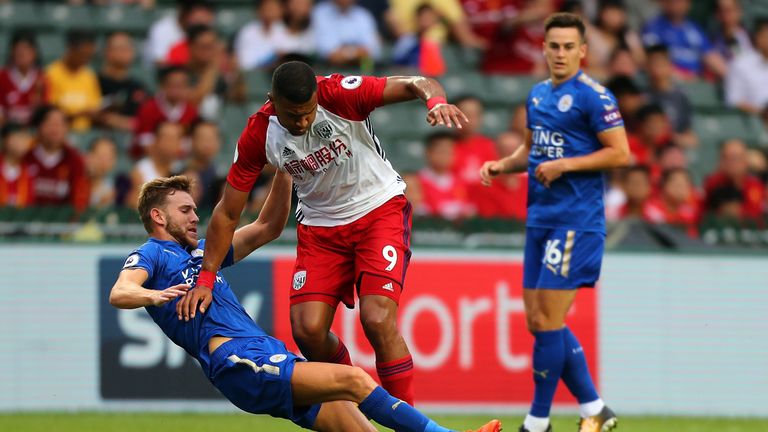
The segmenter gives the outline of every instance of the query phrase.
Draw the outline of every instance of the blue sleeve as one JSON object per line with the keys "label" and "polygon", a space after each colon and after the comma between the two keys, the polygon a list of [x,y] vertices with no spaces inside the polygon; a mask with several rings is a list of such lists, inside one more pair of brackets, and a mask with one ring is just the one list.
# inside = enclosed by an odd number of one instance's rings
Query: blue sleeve
{"label": "blue sleeve", "polygon": [[592,89],[585,89],[584,94],[585,111],[589,122],[590,128],[597,133],[616,127],[623,127],[624,123],[615,98],[607,89],[601,92],[595,91]]}
{"label": "blue sleeve", "polygon": [[662,44],[661,32],[657,29],[655,21],[648,23],[643,27],[641,37],[643,45],[646,47]]}
{"label": "blue sleeve", "polygon": [[701,51],[704,55],[710,52],[714,49],[712,42],[706,33],[702,30],[703,29],[696,24],[696,31],[698,32],[701,43]]}
{"label": "blue sleeve", "polygon": [[150,279],[154,276],[159,267],[161,252],[158,248],[154,247],[150,244],[144,244],[129,255],[124,264],[123,269],[138,268],[146,270]]}
{"label": "blue sleeve", "polygon": [[225,268],[233,265],[234,263],[234,250],[233,246],[230,246],[230,247],[227,254],[222,262],[221,267],[221,268]]}
{"label": "blue sleeve", "polygon": [[527,98],[525,106],[526,110],[526,128],[530,130],[532,130],[531,118],[530,108],[531,110],[532,101],[534,92],[536,88],[536,86],[534,86],[530,91]]}

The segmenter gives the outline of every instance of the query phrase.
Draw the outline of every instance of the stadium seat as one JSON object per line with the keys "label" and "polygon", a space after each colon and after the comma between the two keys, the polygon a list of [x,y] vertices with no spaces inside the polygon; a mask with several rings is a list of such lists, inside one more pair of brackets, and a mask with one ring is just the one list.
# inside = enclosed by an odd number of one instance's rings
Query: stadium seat
{"label": "stadium seat", "polygon": [[416,172],[424,166],[424,149],[422,140],[418,139],[399,139],[382,143],[387,158],[391,163],[395,170],[401,174]]}
{"label": "stadium seat", "polygon": [[35,2],[9,2],[0,4],[0,28],[4,31],[21,28],[34,28],[38,29],[45,26],[45,22],[41,18],[39,11],[39,5]]}
{"label": "stadium seat", "polygon": [[255,11],[253,7],[241,7],[237,8],[222,8],[217,12],[216,23],[216,27],[224,36],[228,37],[232,36],[247,23],[255,18]]}
{"label": "stadium seat", "polygon": [[460,73],[463,71],[475,69],[478,61],[478,54],[476,50],[467,49],[455,44],[445,44],[441,49],[446,68],[449,73]]}
{"label": "stadium seat", "polygon": [[45,32],[37,34],[37,42],[42,63],[46,65],[60,58],[63,54],[66,48],[65,36],[59,32]]}
{"label": "stadium seat", "polygon": [[247,97],[249,101],[256,103],[263,103],[266,99],[267,93],[271,87],[271,77],[269,73],[261,70],[253,70],[244,72],[246,84]]}
{"label": "stadium seat", "polygon": [[490,104],[501,105],[511,107],[525,103],[528,94],[532,87],[541,80],[528,76],[489,76],[487,82],[490,90],[485,101]]}
{"label": "stadium seat", "polygon": [[441,78],[439,80],[445,89],[449,97],[449,101],[453,98],[463,95],[470,94],[478,97],[483,100],[487,100],[492,90],[488,87],[487,78],[479,73],[474,71],[460,74],[448,74]]}
{"label": "stadium seat", "polygon": [[5,31],[0,31],[0,59],[3,59],[4,62],[8,57],[9,49],[9,45],[11,37],[10,33]]}
{"label": "stadium seat", "polygon": [[716,169],[718,161],[720,142],[730,138],[742,139],[749,144],[756,144],[760,138],[758,134],[747,120],[749,118],[736,110],[720,110],[709,114],[699,113],[693,117],[693,128],[700,139],[700,147],[692,154],[691,169],[695,176],[702,178]]}
{"label": "stadium seat", "polygon": [[503,108],[494,108],[492,109],[486,108],[484,112],[482,131],[485,134],[491,137],[495,137],[499,134],[509,129],[508,127],[511,116],[511,110]]}
{"label": "stadium seat", "polygon": [[694,109],[716,109],[724,107],[720,95],[719,90],[716,85],[706,81],[700,80],[681,83],[681,86],[683,90],[688,97]]}
{"label": "stadium seat", "polygon": [[422,139],[427,135],[441,128],[436,128],[429,125],[426,120],[427,110],[422,104],[415,102],[408,102],[401,104],[397,104],[377,109],[372,116],[374,130],[378,137],[383,140],[407,138],[408,139]]}
{"label": "stadium seat", "polygon": [[94,7],[85,5],[81,6],[72,6],[64,4],[49,3],[43,3],[40,13],[42,17],[48,25],[55,29],[62,30],[70,30],[74,29],[81,30],[92,30],[96,28],[97,16]]}
{"label": "stadium seat", "polygon": [[156,14],[154,11],[145,9],[135,5],[112,5],[98,8],[96,15],[96,22],[95,26],[99,31],[106,32],[118,30],[123,30],[138,35],[145,35],[148,31],[149,27],[156,18]]}

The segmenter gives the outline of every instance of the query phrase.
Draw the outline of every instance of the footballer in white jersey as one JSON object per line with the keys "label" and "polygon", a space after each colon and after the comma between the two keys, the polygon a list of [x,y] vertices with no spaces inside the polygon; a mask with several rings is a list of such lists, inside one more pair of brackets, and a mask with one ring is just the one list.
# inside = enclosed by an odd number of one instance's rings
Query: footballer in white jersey
{"label": "footballer in white jersey", "polygon": [[297,259],[290,289],[292,330],[294,341],[309,360],[351,364],[349,353],[340,339],[329,330],[339,302],[351,308],[356,294],[359,298],[361,322],[376,355],[377,372],[384,388],[397,398],[413,403],[413,364],[408,348],[396,325],[398,304],[410,255],[411,207],[403,194],[406,185],[388,161],[371,125],[369,115],[379,106],[416,99],[426,102],[426,121],[432,125],[459,127],[468,120],[459,109],[447,102],[443,88],[433,79],[420,77],[316,76],[310,67],[300,62],[287,62],[275,70],[268,102],[250,118],[240,138],[221,202],[217,206],[209,223],[203,270],[197,285],[178,305],[179,316],[191,316],[199,305],[204,309],[214,293],[200,281],[207,281],[220,265],[253,185],[267,162],[291,175],[300,201],[297,211],[298,229]]}

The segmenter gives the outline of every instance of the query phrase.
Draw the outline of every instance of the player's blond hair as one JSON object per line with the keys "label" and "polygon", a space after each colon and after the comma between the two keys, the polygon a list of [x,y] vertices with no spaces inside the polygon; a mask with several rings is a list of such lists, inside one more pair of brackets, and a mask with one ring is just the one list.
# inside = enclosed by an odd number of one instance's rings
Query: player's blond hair
{"label": "player's blond hair", "polygon": [[191,193],[192,187],[192,180],[186,176],[178,175],[177,176],[157,178],[146,183],[141,188],[138,199],[138,212],[146,231],[151,234],[153,227],[153,222],[151,216],[151,210],[154,208],[165,208],[167,197],[178,191]]}

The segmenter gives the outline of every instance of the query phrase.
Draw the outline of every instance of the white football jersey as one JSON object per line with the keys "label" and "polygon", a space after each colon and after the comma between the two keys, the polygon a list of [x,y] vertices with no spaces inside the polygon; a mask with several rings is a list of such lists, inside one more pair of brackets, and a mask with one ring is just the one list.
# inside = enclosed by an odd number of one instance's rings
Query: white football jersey
{"label": "white football jersey", "polygon": [[311,226],[336,226],[351,223],[405,191],[405,183],[388,161],[368,117],[371,112],[381,104],[386,78],[332,75],[326,78],[318,78],[318,105],[316,118],[307,133],[301,136],[293,136],[280,125],[271,102],[249,118],[248,125],[239,139],[235,158],[227,179],[231,186],[242,191],[250,191],[264,165],[269,163],[290,174],[300,202],[296,214],[298,222]]}

